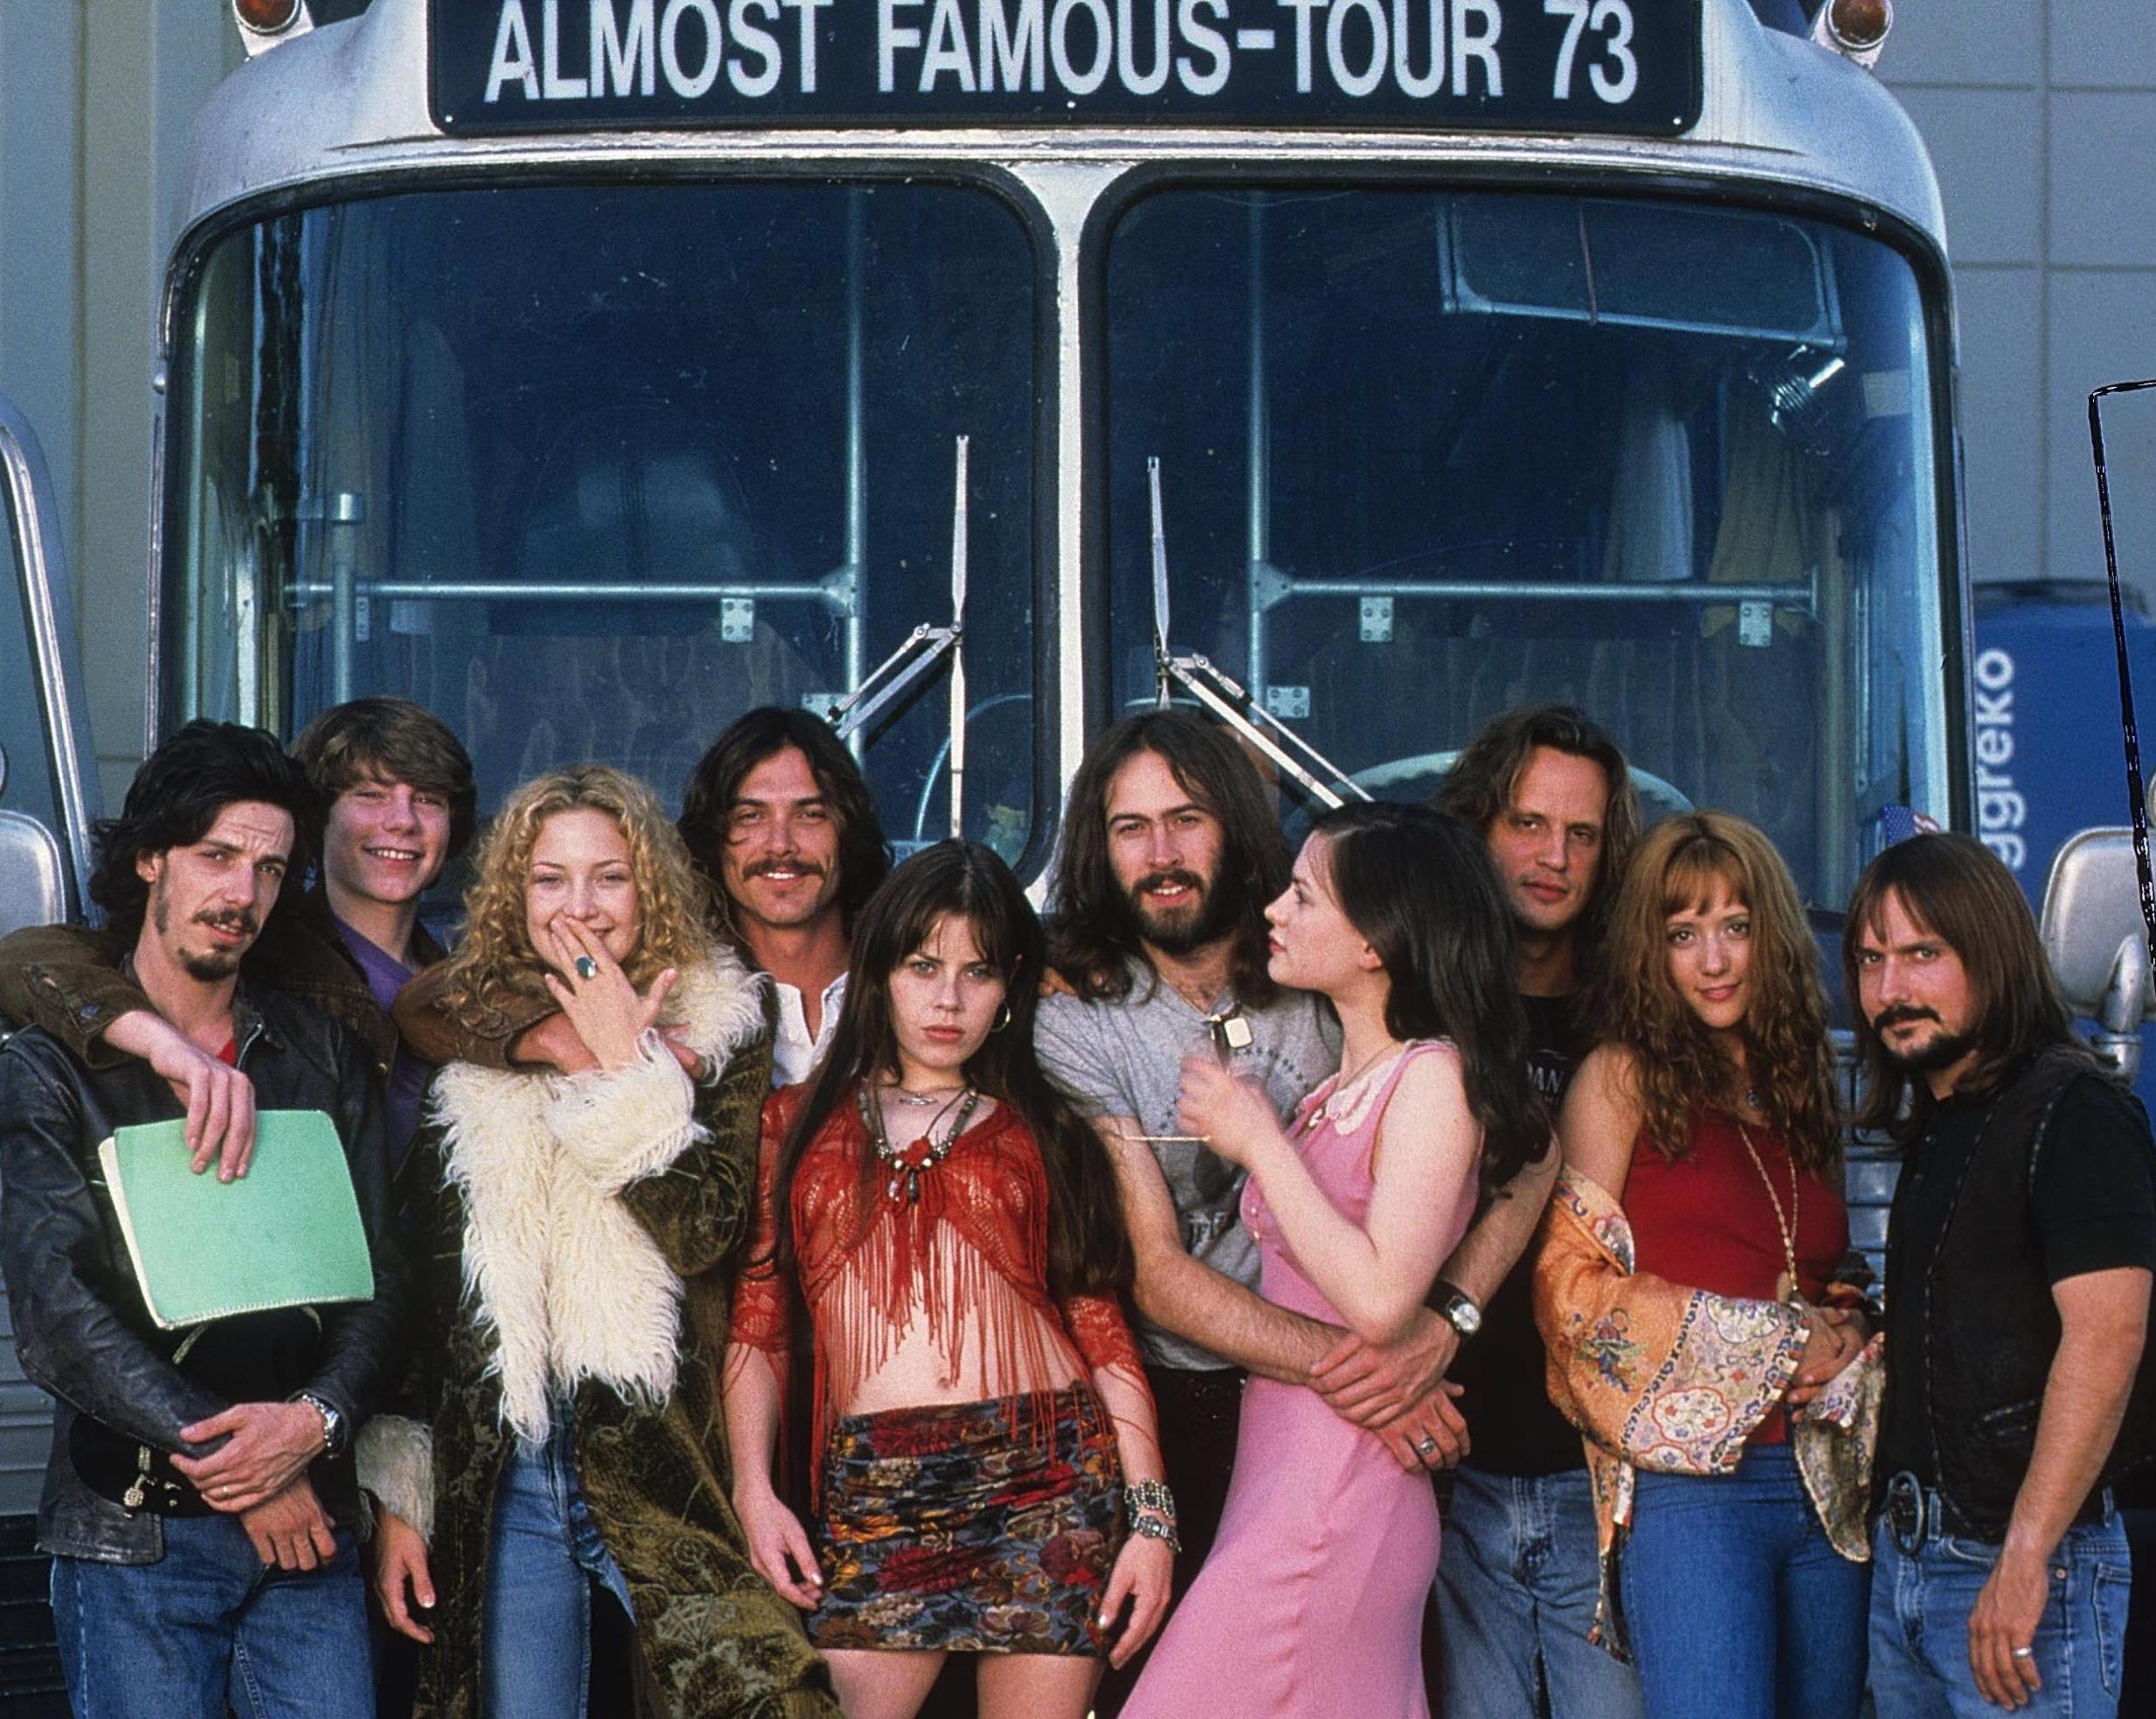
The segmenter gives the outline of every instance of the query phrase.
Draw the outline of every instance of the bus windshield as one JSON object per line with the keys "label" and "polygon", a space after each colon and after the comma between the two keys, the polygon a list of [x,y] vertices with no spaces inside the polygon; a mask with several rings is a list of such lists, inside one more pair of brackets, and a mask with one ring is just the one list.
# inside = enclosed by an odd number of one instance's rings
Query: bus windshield
{"label": "bus windshield", "polygon": [[1574,702],[1613,732],[1638,770],[1650,816],[1690,805],[1739,812],[1770,833],[1814,904],[1839,905],[1863,861],[1911,810],[1945,821],[1951,811],[1930,351],[1913,271],[1886,245],[1815,220],[1715,205],[1483,191],[1161,189],[1132,202],[1106,237],[1108,582],[1117,709],[1153,695],[1147,460],[1161,460],[1173,652],[1203,653],[1378,797],[1420,798],[1482,721],[1524,701]]}
{"label": "bus windshield", "polygon": [[[950,621],[956,438],[970,437],[967,831],[1018,858],[1033,820],[1036,735],[1053,725],[1032,697],[1036,555],[1033,245],[1009,204],[957,184],[791,182],[531,185],[401,193],[279,215],[223,236],[190,271],[179,307],[167,480],[163,721],[202,714],[258,721],[289,735],[328,704],[374,693],[414,698],[457,727],[474,756],[484,806],[542,769],[591,758],[635,771],[674,804],[697,756],[731,718],[760,703],[828,708],[922,624]],[[947,833],[949,708],[936,680],[891,708],[859,741],[891,834],[902,843]]]}

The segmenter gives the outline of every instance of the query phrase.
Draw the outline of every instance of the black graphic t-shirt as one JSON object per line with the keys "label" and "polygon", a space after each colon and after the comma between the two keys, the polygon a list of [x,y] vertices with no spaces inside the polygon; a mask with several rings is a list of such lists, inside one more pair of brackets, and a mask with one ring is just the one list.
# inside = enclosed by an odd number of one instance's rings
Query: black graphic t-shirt
{"label": "black graphic t-shirt", "polygon": [[[1449,1377],[1466,1390],[1458,1405],[1468,1423],[1473,1449],[1466,1466],[1507,1477],[1541,1477],[1585,1467],[1580,1436],[1549,1402],[1545,1381],[1545,1350],[1532,1319],[1531,1291],[1538,1250],[1531,1244],[1485,1308],[1483,1329],[1461,1347]],[[1523,996],[1530,1029],[1529,1074],[1553,1120],[1572,1074],[1589,1046],[1575,1016],[1574,998]]]}

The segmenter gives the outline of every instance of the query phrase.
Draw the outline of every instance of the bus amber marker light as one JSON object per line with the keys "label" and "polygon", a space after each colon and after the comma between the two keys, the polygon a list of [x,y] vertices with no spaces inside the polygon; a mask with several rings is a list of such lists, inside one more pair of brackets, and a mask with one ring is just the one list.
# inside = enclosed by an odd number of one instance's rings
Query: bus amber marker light
{"label": "bus amber marker light", "polygon": [[300,18],[303,7],[303,0],[232,0],[235,17],[244,28],[262,34],[275,35],[288,30]]}
{"label": "bus amber marker light", "polygon": [[1891,0],[1834,0],[1828,11],[1828,27],[1836,44],[1847,51],[1862,52],[1877,49],[1884,41],[1892,24]]}

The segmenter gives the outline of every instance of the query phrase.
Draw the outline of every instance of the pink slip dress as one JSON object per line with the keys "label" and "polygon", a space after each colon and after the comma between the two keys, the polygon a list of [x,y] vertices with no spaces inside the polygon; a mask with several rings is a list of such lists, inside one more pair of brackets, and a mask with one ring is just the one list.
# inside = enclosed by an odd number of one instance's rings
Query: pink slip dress
{"label": "pink slip dress", "polygon": [[[1426,1474],[1403,1472],[1377,1437],[1336,1415],[1313,1391],[1253,1376],[1244,1390],[1234,1469],[1217,1541],[1203,1570],[1171,1616],[1161,1641],[1123,1712],[1125,1719],[1181,1719],[1205,1712],[1249,1719],[1429,1719],[1420,1651],[1423,1605],[1437,1566],[1441,1531],[1433,1488]],[[1359,1225],[1365,1220],[1372,1189],[1372,1159],[1381,1119],[1404,1070],[1417,1055],[1456,1053],[1443,1042],[1414,1042],[1335,1098],[1338,1077],[1322,1084],[1300,1106],[1292,1136],[1313,1177],[1337,1210]],[[1260,1244],[1261,1294],[1274,1303],[1335,1326],[1343,1322],[1285,1248],[1254,1177],[1242,1193],[1242,1218]],[[1432,1188],[1429,1198],[1450,1214],[1444,1252],[1449,1253],[1472,1219],[1476,1191],[1471,1174],[1458,1187]]]}

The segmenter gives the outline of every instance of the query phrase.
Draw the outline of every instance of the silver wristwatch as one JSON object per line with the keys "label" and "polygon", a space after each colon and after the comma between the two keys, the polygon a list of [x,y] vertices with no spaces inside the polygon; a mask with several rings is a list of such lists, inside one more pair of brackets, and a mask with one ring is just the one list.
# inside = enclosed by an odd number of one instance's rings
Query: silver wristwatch
{"label": "silver wristwatch", "polygon": [[1482,1328],[1483,1314],[1477,1303],[1453,1285],[1441,1281],[1436,1286],[1435,1312],[1454,1327],[1460,1338],[1464,1341],[1475,1336]]}
{"label": "silver wristwatch", "polygon": [[342,1454],[348,1441],[348,1430],[344,1416],[331,1403],[311,1392],[300,1391],[288,1400],[304,1404],[316,1411],[323,1422],[323,1450],[325,1454],[334,1457]]}

